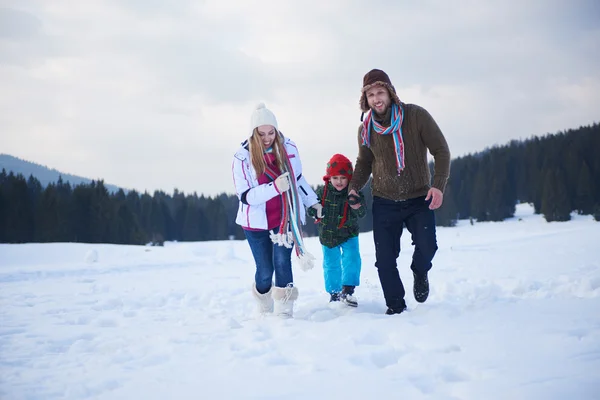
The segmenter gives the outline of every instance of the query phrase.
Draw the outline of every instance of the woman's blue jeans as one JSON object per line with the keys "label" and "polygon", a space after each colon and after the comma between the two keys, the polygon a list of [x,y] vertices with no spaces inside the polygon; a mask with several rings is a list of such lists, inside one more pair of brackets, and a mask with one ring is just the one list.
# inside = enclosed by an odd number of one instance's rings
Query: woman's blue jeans
{"label": "woman's blue jeans", "polygon": [[[293,282],[292,265],[291,260],[292,248],[278,245],[273,243],[270,237],[270,232],[267,230],[256,231],[244,230],[245,235],[252,252],[256,265],[255,282],[258,293],[267,293],[271,287],[273,280],[273,275],[275,275],[275,286],[284,288],[288,284]],[[278,228],[273,230],[277,234]]]}

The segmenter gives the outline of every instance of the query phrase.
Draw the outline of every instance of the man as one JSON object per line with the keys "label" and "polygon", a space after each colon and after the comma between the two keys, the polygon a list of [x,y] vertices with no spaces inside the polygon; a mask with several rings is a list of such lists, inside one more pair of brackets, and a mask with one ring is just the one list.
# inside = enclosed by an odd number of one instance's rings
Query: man
{"label": "man", "polygon": [[[411,234],[414,250],[411,266],[414,278],[413,293],[417,302],[424,303],[429,295],[428,271],[432,268],[432,260],[437,249],[434,210],[441,206],[450,168],[450,152],[443,134],[430,114],[418,105],[401,103],[389,78],[384,71],[373,69],[364,76],[360,105],[365,117],[358,131],[359,152],[353,177],[349,185],[349,197],[363,188],[372,173],[373,213],[373,231],[376,253],[376,264],[387,307],[386,315],[398,314],[406,310],[405,293],[396,262],[400,252],[400,238],[405,225]],[[427,159],[427,150],[434,156],[435,171],[432,184]]]}

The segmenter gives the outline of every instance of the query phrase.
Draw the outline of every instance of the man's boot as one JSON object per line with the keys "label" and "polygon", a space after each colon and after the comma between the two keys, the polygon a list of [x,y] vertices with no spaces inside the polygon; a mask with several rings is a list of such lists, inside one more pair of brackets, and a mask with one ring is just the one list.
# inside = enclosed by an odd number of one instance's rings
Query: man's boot
{"label": "man's boot", "polygon": [[414,280],[413,289],[414,296],[416,301],[420,303],[424,303],[427,300],[429,292],[429,285],[427,273],[420,275],[417,274],[413,271]]}

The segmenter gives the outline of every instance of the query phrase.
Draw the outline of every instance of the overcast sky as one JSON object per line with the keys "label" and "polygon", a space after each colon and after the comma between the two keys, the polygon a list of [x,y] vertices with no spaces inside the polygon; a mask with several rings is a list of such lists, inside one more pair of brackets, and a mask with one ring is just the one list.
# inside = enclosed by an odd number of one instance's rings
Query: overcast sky
{"label": "overcast sky", "polygon": [[193,1],[129,0],[0,0],[0,153],[5,153],[63,171],[132,189],[195,192],[201,194],[234,193],[230,161],[239,144],[249,135],[249,119],[254,106],[262,101],[275,112],[282,132],[297,142],[309,184],[320,184],[327,160],[335,153],[344,153],[353,161],[357,155],[356,129],[360,121],[359,98],[363,75],[373,67],[387,71],[402,101],[421,105],[433,115],[447,138],[453,158],[514,140],[600,122],[600,4],[597,0],[429,1],[336,0],[266,1],[197,0]]}

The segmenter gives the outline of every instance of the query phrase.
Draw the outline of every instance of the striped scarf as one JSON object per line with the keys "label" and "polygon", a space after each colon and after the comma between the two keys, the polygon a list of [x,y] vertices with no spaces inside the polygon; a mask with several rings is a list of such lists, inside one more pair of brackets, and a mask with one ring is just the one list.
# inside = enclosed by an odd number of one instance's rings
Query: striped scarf
{"label": "striped scarf", "polygon": [[[303,241],[303,234],[301,226],[300,212],[302,205],[300,196],[298,190],[296,176],[284,146],[282,146],[283,152],[282,157],[284,165],[282,173],[288,172],[288,179],[290,179],[290,189],[280,194],[282,198],[282,202],[281,221],[278,233],[270,232],[270,236],[273,243],[290,248],[295,245],[296,254],[301,262],[301,269],[306,270],[311,269],[314,265],[314,257],[307,251]],[[267,166],[265,173],[271,180],[275,180],[279,175]]]}
{"label": "striped scarf", "polygon": [[398,176],[405,167],[404,150],[404,145],[402,133],[402,125],[404,113],[403,107],[392,102],[391,119],[391,125],[386,128],[372,118],[372,110],[369,110],[363,122],[363,129],[361,134],[362,138],[362,145],[370,147],[370,135],[371,127],[377,134],[384,135],[393,134],[396,158],[397,171]]}

